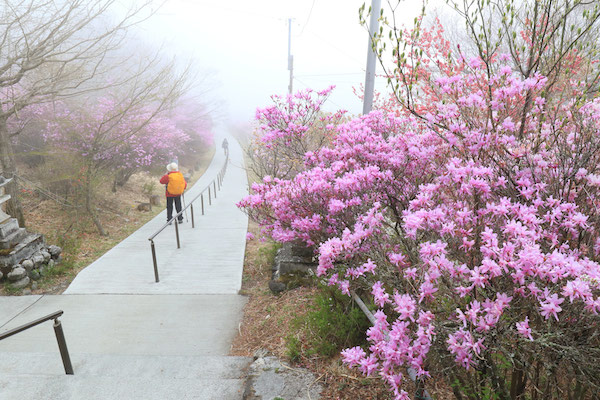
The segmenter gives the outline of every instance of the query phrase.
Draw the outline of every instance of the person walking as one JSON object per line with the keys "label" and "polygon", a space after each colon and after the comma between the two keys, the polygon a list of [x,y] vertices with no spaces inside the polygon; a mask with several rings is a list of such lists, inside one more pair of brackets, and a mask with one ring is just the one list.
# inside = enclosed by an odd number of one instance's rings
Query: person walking
{"label": "person walking", "polygon": [[222,147],[224,151],[225,154],[229,153],[228,152],[228,142],[226,138],[225,138],[222,143]]}
{"label": "person walking", "polygon": [[[173,211],[173,204],[178,214],[182,211],[181,201],[181,196],[187,187],[187,183],[184,178],[182,173],[178,171],[178,165],[173,162],[167,165],[167,169],[168,173],[164,175],[160,178],[160,183],[166,185],[167,221],[170,223],[172,219]],[[178,219],[178,223],[183,223],[183,215],[179,215]]]}

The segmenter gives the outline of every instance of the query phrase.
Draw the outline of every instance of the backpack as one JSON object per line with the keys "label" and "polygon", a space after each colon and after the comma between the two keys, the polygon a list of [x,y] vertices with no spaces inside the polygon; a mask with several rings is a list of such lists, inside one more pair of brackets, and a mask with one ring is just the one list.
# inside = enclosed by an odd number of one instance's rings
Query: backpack
{"label": "backpack", "polygon": [[169,181],[167,185],[167,190],[169,194],[176,195],[181,195],[184,191],[186,184],[185,180],[181,172],[174,172],[169,174]]}

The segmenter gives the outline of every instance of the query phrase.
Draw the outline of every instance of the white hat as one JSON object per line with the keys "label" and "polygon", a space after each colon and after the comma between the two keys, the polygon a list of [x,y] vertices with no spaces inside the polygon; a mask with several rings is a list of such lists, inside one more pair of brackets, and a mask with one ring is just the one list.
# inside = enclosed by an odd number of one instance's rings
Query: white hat
{"label": "white hat", "polygon": [[167,168],[167,171],[172,172],[177,170],[178,169],[178,165],[177,164],[173,162],[173,163],[168,164],[166,168]]}

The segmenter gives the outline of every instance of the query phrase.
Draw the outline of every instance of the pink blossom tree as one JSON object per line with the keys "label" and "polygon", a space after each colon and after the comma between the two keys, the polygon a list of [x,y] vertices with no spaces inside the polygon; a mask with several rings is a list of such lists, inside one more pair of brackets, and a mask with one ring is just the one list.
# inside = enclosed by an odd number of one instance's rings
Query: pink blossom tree
{"label": "pink blossom tree", "polygon": [[85,196],[85,207],[101,234],[107,235],[95,213],[95,189],[108,176],[128,175],[140,169],[158,163],[165,164],[177,150],[189,140],[189,136],[177,127],[175,122],[161,114],[162,105],[133,101],[121,102],[112,97],[102,97],[95,100],[94,107],[70,107],[64,103],[57,105],[54,119],[48,123],[45,133],[46,140],[58,151],[77,155],[83,167],[83,181]]}
{"label": "pink blossom tree", "polygon": [[[29,107],[50,101],[55,98],[73,96],[106,86],[103,77],[109,77],[113,80],[108,86],[117,86],[129,81],[133,76],[123,72],[123,62],[118,63],[120,75],[114,73],[115,65],[108,62],[113,52],[122,45],[129,28],[148,18],[154,11],[151,1],[141,1],[124,10],[121,18],[115,19],[110,15],[116,0],[102,0],[58,2],[47,0],[7,0],[3,4],[0,20],[3,38],[0,42],[0,127],[0,162],[4,176],[11,177],[17,172],[12,139],[19,131],[12,130]],[[22,226],[25,222],[20,204],[16,181],[12,180],[5,188],[11,197],[7,204],[7,212],[18,219]],[[146,65],[146,73],[150,70]]]}
{"label": "pink blossom tree", "polygon": [[180,164],[187,165],[191,165],[197,158],[197,154],[208,149],[214,145],[213,128],[213,120],[212,116],[215,111],[207,104],[202,103],[197,99],[190,96],[183,96],[177,103],[169,113],[168,116],[176,125],[176,127],[186,134],[189,138],[185,146],[181,146],[175,145]]}

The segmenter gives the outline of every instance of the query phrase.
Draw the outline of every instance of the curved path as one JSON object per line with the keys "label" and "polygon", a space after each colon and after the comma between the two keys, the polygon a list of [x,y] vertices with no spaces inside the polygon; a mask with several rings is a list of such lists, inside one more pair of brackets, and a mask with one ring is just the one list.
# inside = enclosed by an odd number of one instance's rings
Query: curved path
{"label": "curved path", "polygon": [[[222,187],[210,206],[205,197],[205,215],[201,215],[199,199],[195,209],[195,229],[190,222],[180,225],[181,248],[177,250],[174,226],[170,226],[155,238],[160,282],[155,284],[149,237],[165,223],[166,210],[79,273],[63,295],[0,297],[0,333],[60,309],[64,310],[62,321],[75,373],[73,377],[64,374],[50,322],[0,342],[0,399],[181,399],[240,399],[243,391],[244,371],[250,360],[226,355],[237,332],[246,298],[237,294],[241,286],[247,217],[234,206],[248,192],[241,148],[233,138],[228,136],[230,158]],[[225,160],[220,144],[226,135],[217,135],[215,156],[206,172],[186,194],[186,200],[190,201],[215,178]]]}

